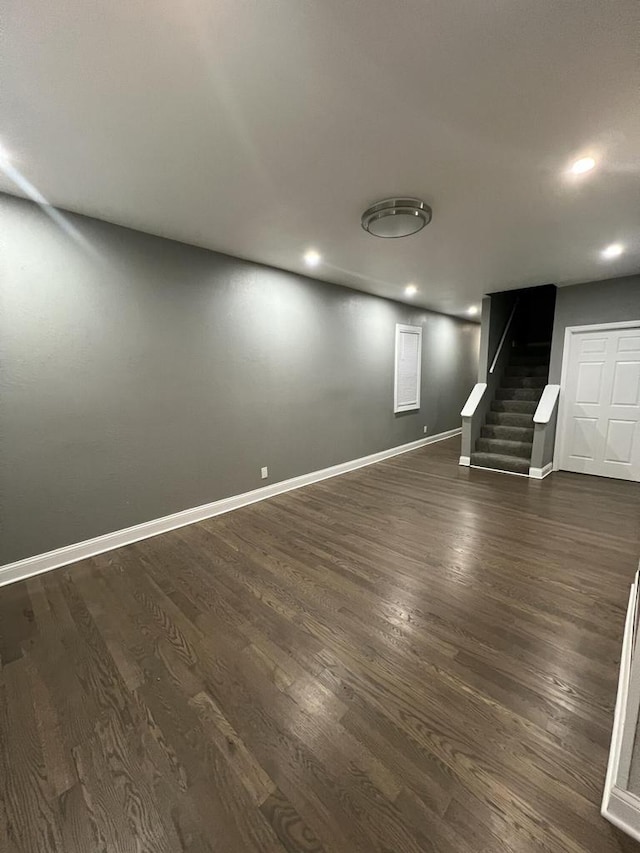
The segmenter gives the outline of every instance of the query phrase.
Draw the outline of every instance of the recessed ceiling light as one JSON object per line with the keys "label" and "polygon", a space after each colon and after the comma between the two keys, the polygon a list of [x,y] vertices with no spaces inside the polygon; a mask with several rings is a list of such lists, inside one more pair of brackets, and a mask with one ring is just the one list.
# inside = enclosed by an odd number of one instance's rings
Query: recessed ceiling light
{"label": "recessed ceiling light", "polygon": [[595,167],[596,163],[595,159],[591,157],[583,157],[575,161],[572,165],[570,169],[571,172],[576,175],[583,174],[590,171]]}
{"label": "recessed ceiling light", "polygon": [[305,253],[304,258],[305,263],[309,266],[313,267],[317,266],[320,262],[321,258],[320,254],[314,250],[310,250]]}
{"label": "recessed ceiling light", "polygon": [[385,238],[397,238],[412,235],[423,229],[432,219],[432,209],[419,198],[388,198],[371,206],[362,214],[361,221],[362,228],[373,236]]}
{"label": "recessed ceiling light", "polygon": [[468,309],[467,313],[472,316],[474,316],[478,314],[479,310],[477,306],[473,305],[468,308]]}
{"label": "recessed ceiling light", "polygon": [[601,254],[603,258],[607,259],[611,259],[619,257],[623,252],[624,248],[620,243],[615,243],[608,246],[603,250]]}
{"label": "recessed ceiling light", "polygon": [[412,296],[416,294],[418,289],[416,285],[414,284],[410,284],[406,286],[404,291],[406,296]]}

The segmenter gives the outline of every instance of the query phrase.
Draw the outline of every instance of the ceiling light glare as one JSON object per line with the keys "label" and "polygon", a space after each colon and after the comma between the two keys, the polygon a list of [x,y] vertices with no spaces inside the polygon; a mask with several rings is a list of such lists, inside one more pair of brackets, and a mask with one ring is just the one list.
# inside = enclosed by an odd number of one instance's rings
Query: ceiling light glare
{"label": "ceiling light glare", "polygon": [[406,286],[404,291],[406,296],[412,296],[416,294],[418,289],[416,285],[414,284],[410,284]]}
{"label": "ceiling light glare", "polygon": [[473,305],[469,307],[467,312],[470,316],[474,316],[478,314],[479,312],[479,308],[475,305]]}
{"label": "ceiling light glare", "polygon": [[583,157],[575,161],[570,168],[571,173],[577,175],[585,174],[590,171],[595,167],[596,163],[595,159],[591,157]]}
{"label": "ceiling light glare", "polygon": [[623,254],[624,248],[620,243],[615,243],[606,247],[601,253],[603,258],[608,259],[613,259],[618,257]]}
{"label": "ceiling light glare", "polygon": [[304,256],[304,260],[308,267],[316,267],[320,263],[321,257],[317,251],[313,250],[308,250]]}

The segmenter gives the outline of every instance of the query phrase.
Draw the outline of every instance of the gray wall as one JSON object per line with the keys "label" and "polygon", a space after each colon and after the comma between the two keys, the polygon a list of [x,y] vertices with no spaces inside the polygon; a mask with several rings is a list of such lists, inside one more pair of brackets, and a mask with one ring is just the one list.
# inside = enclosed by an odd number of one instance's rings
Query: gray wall
{"label": "gray wall", "polygon": [[549,379],[549,383],[556,384],[560,382],[565,331],[566,327],[640,319],[640,275],[593,282],[567,287],[560,287],[557,291]]}
{"label": "gray wall", "polygon": [[[419,310],[390,301],[82,217],[65,214],[66,231],[30,202],[0,195],[2,253],[0,285],[0,355],[2,359],[0,420],[1,534],[0,564],[9,562],[421,438],[426,423],[430,435],[460,426],[459,412],[476,378],[479,325]],[[395,322],[423,325],[423,405],[418,413],[392,414]],[[270,480],[260,480],[259,469],[268,464]]]}

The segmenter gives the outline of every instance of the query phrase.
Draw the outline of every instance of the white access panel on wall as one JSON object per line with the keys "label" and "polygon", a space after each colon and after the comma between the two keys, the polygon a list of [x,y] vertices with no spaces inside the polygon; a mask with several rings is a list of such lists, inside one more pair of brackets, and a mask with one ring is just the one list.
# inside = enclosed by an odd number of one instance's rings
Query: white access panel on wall
{"label": "white access panel on wall", "polygon": [[568,329],[563,366],[563,397],[560,440],[559,467],[564,470],[630,480],[640,481],[640,325],[630,328],[628,323],[626,328],[594,327],[586,330]]}
{"label": "white access panel on wall", "polygon": [[395,362],[394,403],[394,413],[419,409],[420,405],[422,328],[418,326],[396,324]]}

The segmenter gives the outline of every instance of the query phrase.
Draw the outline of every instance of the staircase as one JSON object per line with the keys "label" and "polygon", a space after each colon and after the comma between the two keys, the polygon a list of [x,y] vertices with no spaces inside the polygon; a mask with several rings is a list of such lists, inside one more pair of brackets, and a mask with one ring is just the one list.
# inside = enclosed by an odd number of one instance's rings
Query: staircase
{"label": "staircase", "polygon": [[496,392],[471,458],[470,465],[528,475],[530,466],[534,428],[533,417],[548,377],[550,353],[550,344],[545,343],[513,348],[499,388]]}

